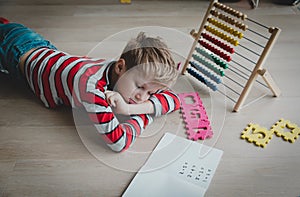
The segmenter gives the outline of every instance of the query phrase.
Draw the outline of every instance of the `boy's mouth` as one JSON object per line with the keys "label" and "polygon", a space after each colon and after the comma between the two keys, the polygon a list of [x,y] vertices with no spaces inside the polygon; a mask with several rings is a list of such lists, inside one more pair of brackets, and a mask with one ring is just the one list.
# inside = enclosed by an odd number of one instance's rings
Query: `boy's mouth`
{"label": "boy's mouth", "polygon": [[129,104],[136,104],[136,103],[133,99],[129,98]]}

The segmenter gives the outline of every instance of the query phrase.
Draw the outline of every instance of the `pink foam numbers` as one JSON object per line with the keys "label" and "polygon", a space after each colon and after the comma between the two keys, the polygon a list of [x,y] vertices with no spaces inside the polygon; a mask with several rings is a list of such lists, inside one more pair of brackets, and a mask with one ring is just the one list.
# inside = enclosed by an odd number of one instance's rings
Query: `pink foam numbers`
{"label": "pink foam numbers", "polygon": [[211,128],[210,122],[203,104],[197,92],[193,92],[189,93],[182,93],[178,94],[179,97],[181,101],[181,111],[185,125],[187,136],[187,138],[191,140],[195,140],[195,141],[199,139],[203,140],[207,138],[211,138],[213,136],[213,132]]}

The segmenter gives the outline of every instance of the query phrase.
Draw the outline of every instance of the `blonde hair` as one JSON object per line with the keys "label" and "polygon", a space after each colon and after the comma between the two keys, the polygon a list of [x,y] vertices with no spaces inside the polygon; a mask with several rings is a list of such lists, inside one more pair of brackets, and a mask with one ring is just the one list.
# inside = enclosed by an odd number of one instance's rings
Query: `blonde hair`
{"label": "blonde hair", "polygon": [[144,32],[140,32],[137,37],[129,41],[124,49],[122,54],[120,58],[124,59],[128,70],[129,69],[138,65],[138,69],[140,69],[147,75],[153,76],[153,79],[161,83],[168,84],[175,82],[177,78],[178,74],[177,68],[169,49],[165,43],[163,42],[161,38],[157,37],[155,38],[151,37],[147,37]]}

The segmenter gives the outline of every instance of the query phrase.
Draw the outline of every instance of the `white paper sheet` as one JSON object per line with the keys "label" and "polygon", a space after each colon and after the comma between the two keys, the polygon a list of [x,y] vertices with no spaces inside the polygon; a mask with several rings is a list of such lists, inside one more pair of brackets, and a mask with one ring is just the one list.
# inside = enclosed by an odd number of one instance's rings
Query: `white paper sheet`
{"label": "white paper sheet", "polygon": [[219,163],[223,153],[223,151],[192,141],[183,138],[169,133],[166,133],[162,138],[157,146],[144,165],[136,175],[123,195],[123,197],[155,196],[190,197],[203,196],[208,188],[210,183]]}

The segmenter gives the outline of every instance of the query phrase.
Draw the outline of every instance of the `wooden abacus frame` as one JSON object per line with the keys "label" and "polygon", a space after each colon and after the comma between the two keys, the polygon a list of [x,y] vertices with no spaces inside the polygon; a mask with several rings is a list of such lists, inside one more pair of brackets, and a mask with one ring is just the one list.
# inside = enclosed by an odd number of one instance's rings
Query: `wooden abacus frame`
{"label": "wooden abacus frame", "polygon": [[[270,74],[263,66],[264,63],[278,37],[281,30],[276,27],[271,27],[267,29],[271,35],[268,40],[262,52],[259,57],[259,58],[246,83],[233,109],[234,112],[236,112],[240,109],[247,97],[257,77],[261,76],[265,82],[267,86],[272,92],[275,97],[277,97],[281,94],[280,90],[273,80]],[[192,30],[191,34],[195,39],[182,70],[182,74],[185,74],[191,58],[201,37],[207,22],[214,12],[215,8],[223,11],[223,12],[233,16],[240,20],[249,20],[255,23],[258,23],[250,19],[246,15],[227,6],[218,2],[217,0],[212,0],[209,6],[202,22],[200,26],[198,31]],[[230,20],[227,22],[245,31],[247,28],[247,26],[240,22],[230,17],[226,17],[223,13],[223,19]],[[233,45],[237,45],[233,43]]]}

